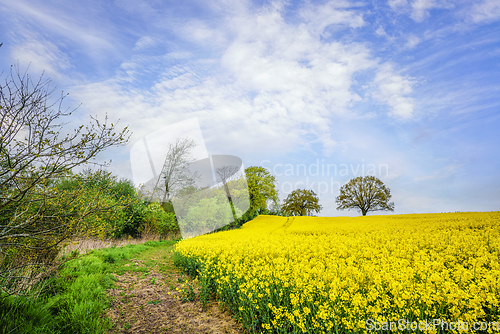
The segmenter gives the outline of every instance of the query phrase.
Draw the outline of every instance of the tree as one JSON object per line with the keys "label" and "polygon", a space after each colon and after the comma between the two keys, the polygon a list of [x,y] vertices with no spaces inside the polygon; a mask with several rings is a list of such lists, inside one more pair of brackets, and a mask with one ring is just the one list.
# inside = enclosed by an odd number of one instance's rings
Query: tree
{"label": "tree", "polygon": [[361,212],[363,216],[366,216],[367,212],[384,210],[389,211],[394,211],[394,203],[389,201],[391,197],[390,190],[385,186],[381,180],[373,176],[368,176],[362,177],[360,176],[353,179],[341,187],[340,191],[340,195],[336,197],[337,208],[338,210],[351,209],[355,209]]}
{"label": "tree", "polygon": [[319,203],[319,199],[314,191],[310,190],[300,189],[296,189],[289,194],[285,200],[281,210],[291,215],[296,216],[311,216],[313,212],[319,213],[322,207]]}
{"label": "tree", "polygon": [[162,169],[154,187],[153,194],[154,198],[161,198],[161,204],[170,203],[173,196],[180,190],[187,187],[194,186],[196,179],[200,176],[195,172],[189,171],[189,164],[194,161],[191,155],[191,151],[196,145],[192,139],[187,138],[177,139],[175,143],[169,145],[167,153]]}
{"label": "tree", "polygon": [[247,181],[250,200],[250,211],[267,209],[268,202],[271,202],[277,205],[279,200],[278,197],[278,192],[276,189],[276,178],[263,167],[252,166],[245,169],[245,174]]}
{"label": "tree", "polygon": [[[88,235],[112,237],[130,236],[137,237],[146,222],[144,215],[146,204],[133,185],[132,181],[125,179],[120,179],[103,169],[93,170],[89,168],[77,174],[72,173],[66,177],[60,179],[55,182],[55,187],[60,191],[73,192],[82,190],[91,201],[95,202],[106,203],[105,208],[101,212],[97,212],[84,220]],[[87,209],[89,203],[83,202],[81,207],[74,206],[73,210],[82,212]]]}
{"label": "tree", "polygon": [[232,198],[229,189],[228,185],[228,181],[239,171],[240,167],[236,166],[227,165],[219,168],[216,168],[215,173],[218,181],[222,182],[226,193],[227,198],[231,207],[232,212],[234,220],[237,220],[237,217]]}
{"label": "tree", "polygon": [[161,237],[165,237],[170,234],[178,233],[178,228],[174,213],[166,213],[159,203],[149,203],[144,209],[144,223],[140,226],[139,231],[143,237],[148,235],[159,235],[161,239]]}
{"label": "tree", "polygon": [[[69,116],[75,111],[62,110],[63,95],[54,101],[51,97],[50,80],[44,80],[43,75],[37,80],[33,81],[27,72],[21,73],[17,67],[12,66],[10,72],[5,79],[5,83],[0,85],[0,291],[9,294],[18,292],[36,276],[40,274],[40,269],[57,255],[58,245],[64,240],[82,232],[81,224],[84,220],[102,209],[105,204],[88,196],[84,189],[61,190],[54,186],[55,180],[69,175],[72,168],[93,163],[97,154],[110,147],[126,144],[129,137],[128,128],[118,131],[113,123],[109,124],[106,116],[103,123],[94,118],[89,126],[82,125],[68,132],[61,118]],[[76,210],[82,207],[86,203],[85,210]]]}

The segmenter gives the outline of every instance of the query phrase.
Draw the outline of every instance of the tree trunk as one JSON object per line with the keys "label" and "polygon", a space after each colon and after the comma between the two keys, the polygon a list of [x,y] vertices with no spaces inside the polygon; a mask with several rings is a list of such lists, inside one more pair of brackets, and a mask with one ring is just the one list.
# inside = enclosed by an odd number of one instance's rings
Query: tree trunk
{"label": "tree trunk", "polygon": [[223,182],[227,198],[229,202],[232,212],[234,221],[238,220],[237,219],[236,213],[232,200],[229,189],[226,183],[224,182]]}

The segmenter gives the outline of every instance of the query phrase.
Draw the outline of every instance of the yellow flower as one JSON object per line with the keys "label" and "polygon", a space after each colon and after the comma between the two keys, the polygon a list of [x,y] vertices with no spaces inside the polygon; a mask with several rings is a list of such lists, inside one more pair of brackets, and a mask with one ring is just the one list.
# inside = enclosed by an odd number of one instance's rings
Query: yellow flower
{"label": "yellow flower", "polygon": [[217,294],[221,300],[235,303],[243,318],[252,319],[267,316],[260,306],[267,305],[272,315],[272,320],[263,320],[262,330],[272,332],[287,327],[296,332],[349,332],[365,329],[367,318],[381,323],[391,319],[404,319],[410,316],[417,322],[436,317],[450,321],[466,321],[470,324],[479,319],[499,319],[500,299],[497,294],[500,289],[500,212],[474,213],[424,214],[357,217],[294,217],[290,224],[290,218],[274,216],[260,216],[244,225],[241,229],[196,237],[179,242],[175,250],[181,257],[199,262],[199,283],[216,285]]}

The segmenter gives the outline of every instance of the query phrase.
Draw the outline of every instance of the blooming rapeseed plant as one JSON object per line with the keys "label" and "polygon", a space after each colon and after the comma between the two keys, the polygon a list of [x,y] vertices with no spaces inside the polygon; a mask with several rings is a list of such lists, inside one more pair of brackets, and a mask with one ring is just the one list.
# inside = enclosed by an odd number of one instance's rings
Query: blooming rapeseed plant
{"label": "blooming rapeseed plant", "polygon": [[413,322],[438,319],[471,323],[475,321],[500,321],[500,212],[474,213],[422,214],[360,217],[294,217],[260,216],[244,225],[241,229],[201,236],[181,241],[177,246],[178,263],[187,269],[196,268],[202,289],[207,289],[206,294],[216,293],[250,330],[268,333],[341,333],[366,332],[366,321],[386,322],[404,319]]}

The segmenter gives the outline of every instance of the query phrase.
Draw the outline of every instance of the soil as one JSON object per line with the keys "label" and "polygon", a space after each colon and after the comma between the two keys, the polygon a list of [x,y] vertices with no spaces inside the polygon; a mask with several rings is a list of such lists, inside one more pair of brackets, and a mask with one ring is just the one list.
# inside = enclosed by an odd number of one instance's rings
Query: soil
{"label": "soil", "polygon": [[[121,275],[116,275],[115,289],[108,290],[113,302],[106,315],[113,321],[113,327],[108,333],[208,333],[246,333],[230,313],[226,310],[216,301],[210,301],[205,307],[196,295],[198,289],[195,281],[173,266],[171,249],[149,255],[148,259],[134,259],[125,265],[128,270]],[[189,293],[189,285],[193,287],[193,293]]]}

